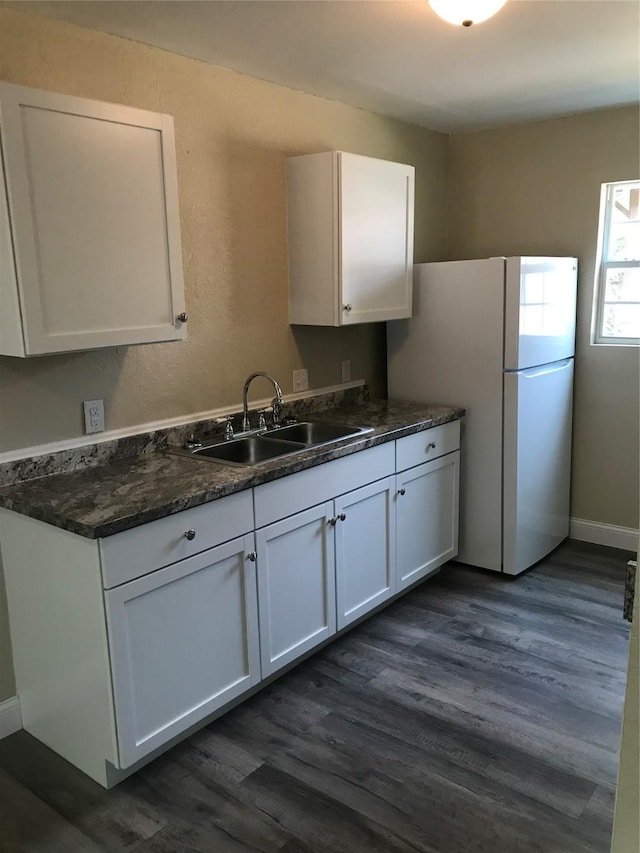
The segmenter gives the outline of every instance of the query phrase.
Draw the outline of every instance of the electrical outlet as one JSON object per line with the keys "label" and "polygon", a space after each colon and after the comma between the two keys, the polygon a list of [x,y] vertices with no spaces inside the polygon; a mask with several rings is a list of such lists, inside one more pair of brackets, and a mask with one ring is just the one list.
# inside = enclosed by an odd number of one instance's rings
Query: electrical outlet
{"label": "electrical outlet", "polygon": [[83,401],[84,412],[85,430],[86,434],[96,433],[104,431],[104,403],[103,399]]}
{"label": "electrical outlet", "polygon": [[350,382],[352,374],[351,373],[351,361],[348,359],[342,361],[341,368],[342,383]]}
{"label": "electrical outlet", "polygon": [[308,369],[303,368],[293,371],[293,392],[300,392],[308,390]]}

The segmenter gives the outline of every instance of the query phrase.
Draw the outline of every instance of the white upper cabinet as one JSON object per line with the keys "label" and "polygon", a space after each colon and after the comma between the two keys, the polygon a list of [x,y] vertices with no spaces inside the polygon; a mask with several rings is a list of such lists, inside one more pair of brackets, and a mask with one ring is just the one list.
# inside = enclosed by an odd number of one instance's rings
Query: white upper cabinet
{"label": "white upper cabinet", "polygon": [[290,158],[287,172],[290,311],[290,323],[296,324],[336,326],[407,318],[411,316],[414,208],[414,167],[343,152],[327,152]]}
{"label": "white upper cabinet", "polygon": [[7,84],[0,82],[0,133],[4,169],[0,169],[0,354],[21,356],[184,339],[184,303],[173,120],[170,116]]}

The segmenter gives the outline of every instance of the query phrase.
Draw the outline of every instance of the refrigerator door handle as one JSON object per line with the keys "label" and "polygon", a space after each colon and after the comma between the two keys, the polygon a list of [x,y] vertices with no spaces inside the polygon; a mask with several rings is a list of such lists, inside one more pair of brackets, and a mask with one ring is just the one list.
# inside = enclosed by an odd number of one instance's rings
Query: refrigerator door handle
{"label": "refrigerator door handle", "polygon": [[574,358],[568,358],[566,359],[537,367],[529,368],[517,371],[505,371],[505,373],[512,374],[516,374],[525,378],[532,378],[557,372],[567,368],[572,364]]}

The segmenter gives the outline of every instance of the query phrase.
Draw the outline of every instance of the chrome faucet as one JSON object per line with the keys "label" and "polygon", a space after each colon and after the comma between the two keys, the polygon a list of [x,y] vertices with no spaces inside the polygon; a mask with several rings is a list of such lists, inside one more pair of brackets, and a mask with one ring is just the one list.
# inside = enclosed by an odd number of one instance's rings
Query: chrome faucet
{"label": "chrome faucet", "polygon": [[251,382],[257,377],[263,376],[270,381],[273,385],[276,395],[272,401],[273,417],[274,426],[278,424],[284,403],[281,389],[277,381],[269,374],[265,372],[259,371],[251,374],[245,381],[243,391],[243,413],[242,428],[243,432],[249,431],[250,427],[248,411],[248,393]]}

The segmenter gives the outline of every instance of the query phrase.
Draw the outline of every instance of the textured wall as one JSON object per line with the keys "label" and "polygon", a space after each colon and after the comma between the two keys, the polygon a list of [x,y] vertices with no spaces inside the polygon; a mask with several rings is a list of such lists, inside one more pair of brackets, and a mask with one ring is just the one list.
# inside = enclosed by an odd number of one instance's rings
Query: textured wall
{"label": "textured wall", "polygon": [[639,109],[630,107],[452,137],[449,242],[451,258],[528,254],[575,255],[579,258],[579,286],[574,418],[574,439],[571,516],[626,527],[638,528],[638,464],[639,364],[638,348],[590,345],[590,328],[601,183],[638,178],[639,172]]}
{"label": "textured wall", "polygon": [[[337,329],[290,327],[288,323],[285,199],[285,157],[335,148],[415,165],[416,173],[415,257],[418,262],[445,258],[448,137],[112,36],[42,19],[30,13],[0,8],[0,80],[169,113],[175,120],[182,239],[189,341],[21,360],[0,357],[0,452],[82,435],[82,399],[104,398],[107,429],[127,427],[240,402],[243,379],[253,370],[264,369],[277,376],[285,391],[291,390],[293,368],[307,366],[311,388],[340,382],[341,359],[351,358],[353,378],[366,378],[376,393],[384,393],[386,385],[384,324]],[[0,701],[13,693],[4,591],[0,587]],[[257,397],[267,396],[267,386],[255,387]]]}
{"label": "textured wall", "polygon": [[[421,260],[445,257],[447,137],[334,102],[324,100],[122,39],[12,10],[0,9],[0,79],[7,81],[169,113],[175,120],[181,223],[189,339],[186,343],[159,344],[23,360],[0,357],[0,395],[11,403],[0,410],[0,451],[81,435],[81,400],[104,397],[107,429],[123,427],[239,402],[243,380],[251,370],[264,368],[277,376],[285,390],[291,390],[293,368],[307,366],[311,388],[339,382],[341,359],[351,358],[353,377],[364,377],[379,391],[385,390],[384,330],[382,325],[343,329],[291,328],[288,324],[285,189],[285,162],[288,155],[337,149],[413,164],[416,168],[416,259]],[[266,396],[267,386],[254,392]]]}

